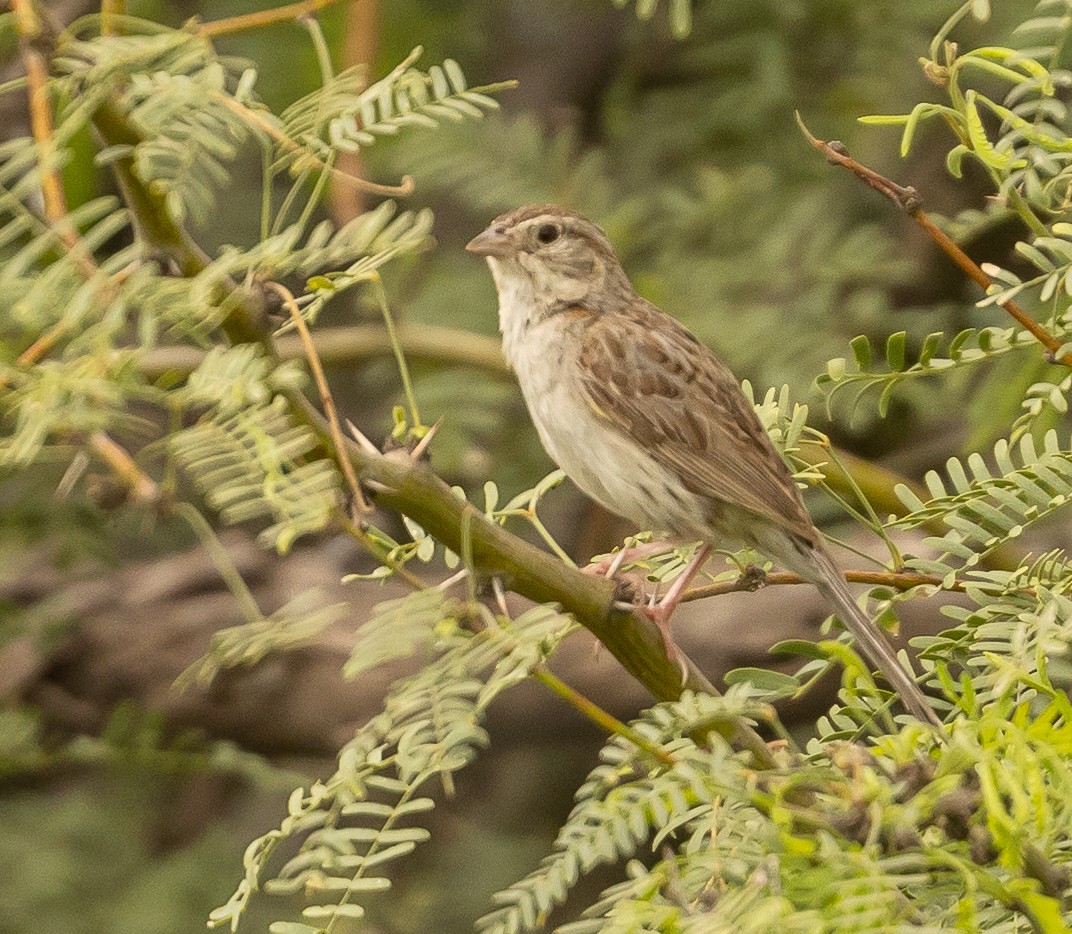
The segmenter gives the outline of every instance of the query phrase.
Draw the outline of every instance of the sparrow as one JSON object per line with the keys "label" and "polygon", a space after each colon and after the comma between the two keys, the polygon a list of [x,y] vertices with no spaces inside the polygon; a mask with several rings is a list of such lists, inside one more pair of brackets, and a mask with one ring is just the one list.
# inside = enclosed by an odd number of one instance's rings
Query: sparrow
{"label": "sparrow", "polygon": [[818,587],[870,662],[877,667],[914,717],[937,726],[941,723],[908,671],[900,663],[881,630],[858,607],[811,518],[791,474],[730,369],[682,324],[636,293],[604,231],[592,221],[555,205],[534,205],[504,213],[467,244],[466,250],[486,258],[497,289],[504,354],[516,377],[545,451],[582,491],[609,510],[647,529],[661,530],[678,539],[704,543],[658,604],[645,608],[673,652],[668,623],[683,593],[709,556],[711,547],[751,547]]}

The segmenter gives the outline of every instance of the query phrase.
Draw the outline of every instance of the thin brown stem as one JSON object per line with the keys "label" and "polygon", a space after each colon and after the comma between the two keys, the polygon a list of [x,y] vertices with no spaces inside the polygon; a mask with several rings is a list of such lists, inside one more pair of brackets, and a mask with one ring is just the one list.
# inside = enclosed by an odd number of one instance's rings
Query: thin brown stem
{"label": "thin brown stem", "polygon": [[135,500],[144,503],[159,503],[161,494],[160,487],[152,478],[138,467],[131,455],[103,431],[98,431],[89,437],[89,445],[93,450],[127,486]]}
{"label": "thin brown stem", "polygon": [[245,106],[234,98],[222,93],[215,93],[214,97],[249,123],[264,133],[292,154],[309,163],[319,171],[326,171],[333,180],[349,185],[359,190],[388,197],[400,197],[410,195],[415,187],[414,179],[406,174],[399,185],[385,185],[372,182],[344,172],[325,163],[298,142],[290,137],[280,129],[255,111]]}
{"label": "thin brown stem", "polygon": [[271,9],[198,24],[194,28],[197,35],[206,38],[214,38],[278,23],[294,21],[317,12],[339,1],[337,0],[303,0],[303,1]]}
{"label": "thin brown stem", "polygon": [[332,394],[311,334],[292,293],[284,285],[270,281],[267,285],[281,297],[301,338],[306,358],[312,371],[324,409],[336,454],[335,459],[342,472],[358,514],[354,519],[360,528],[360,517],[370,511],[370,507],[361,489],[351,460],[346,455],[346,441],[340,425]]}
{"label": "thin brown stem", "polygon": [[[808,581],[790,572],[764,572],[755,569],[732,580],[716,582],[693,588],[682,595],[682,602],[697,600],[737,592],[751,592],[767,586],[807,584]],[[964,592],[964,585],[958,581],[946,586],[940,576],[911,572],[882,572],[857,570],[843,572],[847,582],[889,587],[903,591],[919,586],[930,585],[951,592]]]}
{"label": "thin brown stem", "polygon": [[54,136],[53,114],[48,85],[49,71],[48,61],[37,45],[44,31],[31,0],[11,0],[23,64],[26,72],[31,132],[38,150],[38,163],[45,216],[84,273],[89,279],[97,270],[96,263],[67,216],[67,201],[60,172],[56,162],[57,153]]}
{"label": "thin brown stem", "polygon": [[55,224],[64,218],[67,212],[66,199],[59,173],[55,166],[55,151],[52,112],[48,89],[48,64],[46,58],[35,45],[42,35],[42,26],[30,0],[11,0],[20,43],[22,60],[27,74],[31,131],[39,152],[38,162],[42,169],[41,185],[46,218]]}
{"label": "thin brown stem", "polygon": [[379,542],[371,536],[367,530],[356,523],[345,517],[340,517],[339,524],[344,532],[356,541],[374,558],[390,569],[398,577],[415,590],[429,589],[432,585],[415,574],[404,565],[393,559],[389,551]]}
{"label": "thin brown stem", "polygon": [[[922,200],[914,188],[901,186],[853,159],[839,141],[828,142],[814,138],[797,113],[797,122],[809,143],[826,158],[829,163],[845,168],[896,205],[918,224],[951,259],[974,281],[986,291],[995,283],[950,237],[940,230],[922,209]],[[1072,352],[1056,356],[1063,345],[1061,340],[1051,334],[1014,301],[1007,300],[998,304],[1046,348],[1054,361],[1072,367]]]}

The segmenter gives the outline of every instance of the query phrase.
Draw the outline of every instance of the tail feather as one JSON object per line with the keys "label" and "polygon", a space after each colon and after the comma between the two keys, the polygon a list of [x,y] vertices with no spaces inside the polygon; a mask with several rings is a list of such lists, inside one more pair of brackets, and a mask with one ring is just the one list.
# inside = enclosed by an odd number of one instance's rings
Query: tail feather
{"label": "tail feather", "polygon": [[822,551],[815,549],[809,556],[815,572],[811,579],[829,602],[833,604],[838,616],[852,635],[868,661],[879,669],[909,711],[920,720],[940,727],[943,723],[927,702],[925,697],[911,676],[900,663],[882,631],[858,607],[842,575],[829,557]]}

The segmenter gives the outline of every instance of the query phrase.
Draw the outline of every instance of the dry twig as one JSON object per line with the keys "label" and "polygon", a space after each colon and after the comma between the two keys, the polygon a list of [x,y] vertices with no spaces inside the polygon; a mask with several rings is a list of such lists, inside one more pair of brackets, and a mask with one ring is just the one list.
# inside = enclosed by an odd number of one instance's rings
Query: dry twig
{"label": "dry twig", "polygon": [[312,336],[293,295],[284,285],[271,281],[267,285],[281,297],[301,338],[306,358],[312,371],[328,422],[336,455],[335,459],[342,472],[350,492],[356,512],[355,521],[360,526],[361,517],[371,509],[360,487],[352,462],[346,455],[346,441],[340,425],[333,398]]}
{"label": "dry twig", "polygon": [[[994,284],[988,275],[947,235],[937,227],[922,208],[922,199],[914,188],[901,186],[853,159],[841,142],[819,140],[809,131],[798,113],[796,117],[799,127],[812,147],[824,155],[829,163],[846,168],[869,186],[895,204],[919,225],[934,241],[968,276],[986,291]],[[1059,339],[1050,333],[1013,300],[1007,300],[998,304],[1045,347],[1054,361],[1072,367],[1072,352],[1056,356],[1063,345]]]}

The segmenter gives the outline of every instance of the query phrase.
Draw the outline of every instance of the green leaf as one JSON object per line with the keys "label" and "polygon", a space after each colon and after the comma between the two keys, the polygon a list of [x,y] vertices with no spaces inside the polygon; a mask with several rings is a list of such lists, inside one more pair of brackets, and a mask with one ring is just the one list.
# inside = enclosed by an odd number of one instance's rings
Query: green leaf
{"label": "green leaf", "polygon": [[858,370],[862,371],[866,371],[870,368],[872,361],[872,350],[870,341],[866,335],[860,335],[852,339],[850,343]]}
{"label": "green leaf", "polygon": [[963,176],[963,161],[965,156],[970,154],[971,150],[963,144],[958,144],[947,154],[946,161],[946,167],[949,172],[954,178],[961,179]]}
{"label": "green leaf", "polygon": [[334,905],[317,905],[305,907],[302,912],[303,916],[313,919],[330,919],[337,916],[358,919],[364,917],[366,911],[359,905],[347,903]]}
{"label": "green leaf", "polygon": [[907,331],[899,331],[890,335],[887,341],[886,352],[886,357],[888,365],[892,371],[898,372],[903,370],[905,365],[905,354]]}
{"label": "green leaf", "polygon": [[919,365],[923,366],[927,366],[931,361],[937,352],[944,336],[943,332],[932,332],[925,338],[920,350],[918,361]]}
{"label": "green leaf", "polygon": [[821,651],[816,643],[806,640],[790,639],[780,641],[772,646],[768,651],[772,654],[792,655],[798,657],[816,660],[822,660],[826,658],[826,654]]}
{"label": "green leaf", "polygon": [[911,115],[868,115],[857,118],[859,123],[866,125],[882,126],[891,125],[903,125],[909,121]]}
{"label": "green leaf", "polygon": [[727,685],[747,683],[758,689],[775,697],[786,697],[794,695],[800,689],[800,683],[794,676],[780,672],[761,668],[745,667],[728,671],[724,679]]}
{"label": "green leaf", "polygon": [[1026,164],[1023,159],[1018,159],[1010,152],[999,152],[989,140],[977,107],[978,93],[970,90],[965,94],[965,108],[968,136],[976,155],[988,166],[1002,172],[1021,167]]}

